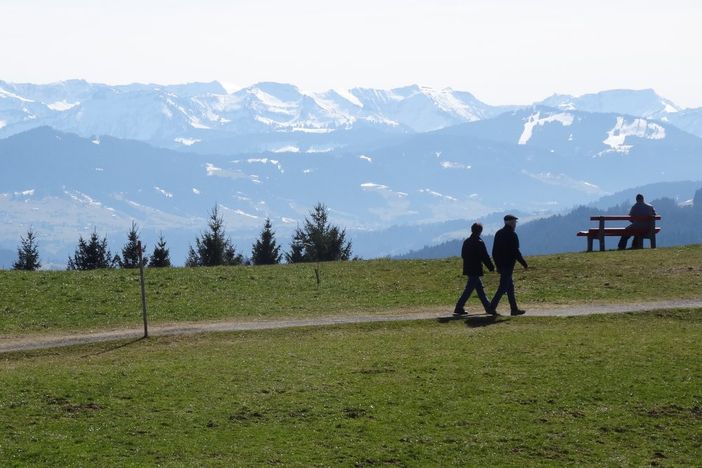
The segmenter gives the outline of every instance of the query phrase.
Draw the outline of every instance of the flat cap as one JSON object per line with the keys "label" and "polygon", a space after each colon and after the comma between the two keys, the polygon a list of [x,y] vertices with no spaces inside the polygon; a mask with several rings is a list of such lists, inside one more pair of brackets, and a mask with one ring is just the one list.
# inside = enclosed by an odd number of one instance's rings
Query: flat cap
{"label": "flat cap", "polygon": [[508,214],[504,216],[504,221],[507,221],[515,220],[519,219],[515,216],[511,214]]}

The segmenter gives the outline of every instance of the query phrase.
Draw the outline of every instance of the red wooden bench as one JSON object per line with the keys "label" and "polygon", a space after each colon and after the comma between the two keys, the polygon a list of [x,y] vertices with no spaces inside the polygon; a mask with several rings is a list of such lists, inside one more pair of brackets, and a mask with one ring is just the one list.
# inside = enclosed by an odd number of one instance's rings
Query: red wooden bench
{"label": "red wooden bench", "polygon": [[[599,227],[577,232],[577,236],[583,237],[587,237],[587,252],[593,251],[593,239],[599,240],[600,251],[605,251],[605,237],[610,236],[620,237],[626,234],[627,235],[650,239],[650,248],[656,248],[656,234],[660,232],[661,228],[655,226],[655,221],[661,219],[661,215],[652,216],[648,217],[621,215],[607,216],[601,215],[597,216],[592,216],[590,220],[599,222]],[[650,221],[650,228],[644,229],[636,229],[627,231],[625,227],[614,227],[605,228],[605,221]]]}

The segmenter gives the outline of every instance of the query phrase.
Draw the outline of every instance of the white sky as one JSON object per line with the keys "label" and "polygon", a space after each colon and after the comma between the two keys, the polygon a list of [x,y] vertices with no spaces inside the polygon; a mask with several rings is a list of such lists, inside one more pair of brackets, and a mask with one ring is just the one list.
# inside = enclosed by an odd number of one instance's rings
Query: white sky
{"label": "white sky", "polygon": [[363,86],[385,88],[414,84],[465,90],[491,104],[527,104],[555,93],[580,94],[614,88],[651,89],[685,107],[702,107],[702,2],[695,0],[530,0],[344,0],[184,0],[1,0],[0,5],[0,81],[42,83],[74,78],[107,83],[154,82],[162,84],[216,80],[235,88],[261,81],[289,82],[310,90]]}

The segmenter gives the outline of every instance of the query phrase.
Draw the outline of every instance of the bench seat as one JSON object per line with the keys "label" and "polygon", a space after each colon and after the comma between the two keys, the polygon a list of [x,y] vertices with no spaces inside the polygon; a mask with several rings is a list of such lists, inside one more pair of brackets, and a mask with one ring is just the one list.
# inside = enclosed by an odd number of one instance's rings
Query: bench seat
{"label": "bench seat", "polygon": [[[604,236],[616,236],[620,237],[626,234],[632,236],[636,236],[647,237],[651,234],[649,229],[642,229],[630,230],[627,232],[626,228],[604,228]],[[578,231],[577,236],[583,237],[587,236],[589,238],[598,239],[600,230],[597,228],[593,228],[583,231]],[[658,234],[661,230],[660,226],[655,228],[655,233]]]}

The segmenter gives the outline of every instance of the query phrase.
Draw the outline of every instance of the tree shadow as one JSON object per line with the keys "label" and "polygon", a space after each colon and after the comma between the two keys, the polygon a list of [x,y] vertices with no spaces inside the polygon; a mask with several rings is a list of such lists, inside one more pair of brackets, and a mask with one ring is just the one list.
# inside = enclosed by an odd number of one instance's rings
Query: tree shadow
{"label": "tree shadow", "polygon": [[138,343],[145,340],[146,338],[142,336],[142,337],[123,343],[118,345],[114,345],[110,346],[103,350],[81,356],[81,358],[93,357],[105,354],[116,351],[120,349],[125,348]]}

